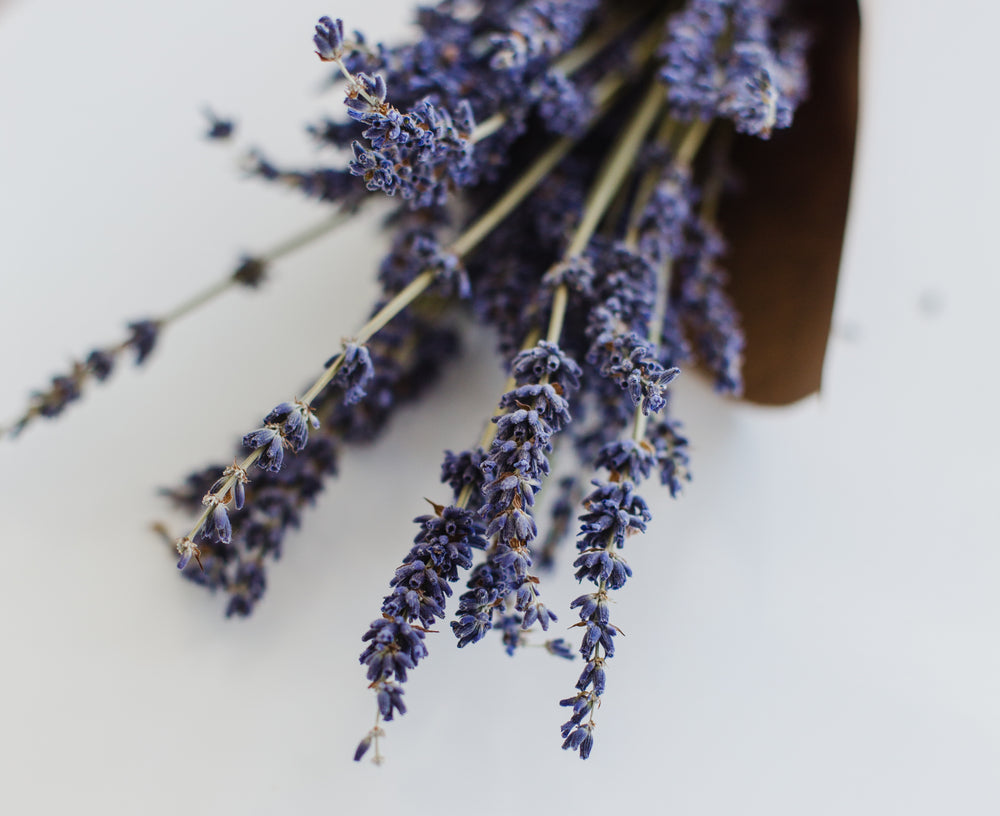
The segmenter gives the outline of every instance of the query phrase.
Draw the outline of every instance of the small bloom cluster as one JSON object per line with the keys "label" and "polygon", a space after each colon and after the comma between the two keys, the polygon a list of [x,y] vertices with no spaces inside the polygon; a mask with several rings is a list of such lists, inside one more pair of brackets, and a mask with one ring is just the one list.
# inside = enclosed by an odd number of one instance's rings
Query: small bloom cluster
{"label": "small bloom cluster", "polygon": [[384,288],[391,291],[398,291],[402,289],[421,273],[433,272],[439,294],[453,295],[463,299],[469,298],[471,291],[469,277],[460,259],[452,252],[441,246],[430,229],[425,227],[415,227],[401,231],[394,242],[392,250],[383,261],[380,270],[380,280]]}
{"label": "small bloom cluster", "polygon": [[639,249],[641,254],[653,263],[660,263],[681,256],[685,247],[685,235],[693,217],[692,206],[696,194],[691,181],[689,169],[671,161],[668,156],[659,180],[639,220]]}
{"label": "small bloom cluster", "polygon": [[599,4],[595,0],[539,0],[535,2],[521,4],[514,9],[507,19],[508,30],[491,38],[495,50],[491,56],[492,67],[507,69],[524,68],[536,59],[558,54],[579,37],[583,24]]}
{"label": "small bloom cluster", "polygon": [[[738,132],[769,138],[773,129],[790,127],[795,109],[808,92],[804,59],[809,39],[799,30],[786,28],[780,15],[781,4],[765,0],[690,0],[685,10],[671,18],[668,37],[661,52],[665,62],[660,75],[666,84],[672,112],[679,118],[710,120],[717,117],[732,119]],[[720,63],[720,47],[724,42],[726,56]]]}
{"label": "small bloom cluster", "polygon": [[474,176],[469,137],[475,125],[471,106],[467,100],[457,100],[453,115],[426,97],[405,114],[387,102],[388,87],[383,76],[351,72],[343,61],[350,50],[344,38],[343,21],[323,17],[316,27],[314,40],[320,59],[337,63],[348,78],[346,105],[349,117],[363,126],[362,136],[369,142],[369,148],[356,140],[352,142],[353,158],[349,166],[350,172],[363,179],[368,191],[380,190],[390,196],[398,193],[414,207],[426,207],[444,204],[451,189],[472,183]]}
{"label": "small bloom cluster", "polygon": [[257,455],[256,465],[265,470],[276,471],[281,470],[286,447],[296,453],[303,450],[308,440],[309,428],[318,428],[320,423],[308,405],[297,400],[291,403],[285,402],[278,405],[264,417],[263,427],[245,435],[243,439],[244,446]]}
{"label": "small bloom cluster", "polygon": [[358,208],[364,193],[363,186],[349,169],[321,168],[305,171],[281,169],[259,152],[255,151],[248,156],[245,166],[247,172],[258,176],[267,181],[274,181],[298,190],[308,197],[327,202],[337,202],[349,210]]}
{"label": "small bloom cluster", "polygon": [[347,100],[350,117],[367,126],[362,135],[371,142],[368,149],[356,140],[352,145],[353,159],[349,166],[350,171],[363,179],[368,190],[380,190],[390,196],[398,193],[415,207],[443,205],[452,189],[469,184],[474,177],[469,137],[474,127],[472,111],[467,101],[460,102],[454,116],[425,99],[412,111],[403,114],[385,103],[386,88],[383,78],[361,74],[356,77],[359,87],[367,91]]}
{"label": "small bloom cluster", "polygon": [[639,406],[644,414],[659,412],[666,405],[665,389],[681,371],[678,367],[664,368],[657,359],[657,351],[649,341],[632,332],[618,333],[610,316],[605,313],[597,313],[594,327],[594,339],[588,357],[588,362],[597,367],[601,374],[616,383],[620,388],[628,393],[634,406]]}
{"label": "small bloom cluster", "polygon": [[470,501],[478,503],[485,480],[482,466],[486,453],[480,448],[455,453],[446,450],[442,468],[441,481],[450,486],[457,500],[464,490],[468,492]]}
{"label": "small bloom cluster", "polygon": [[[400,196],[413,208],[441,205],[452,192],[493,178],[510,161],[509,151],[536,115],[549,132],[579,134],[591,117],[592,105],[589,90],[601,75],[600,66],[583,66],[576,77],[558,67],[557,61],[578,39],[599,10],[599,0],[546,0],[542,2],[488,2],[475,9],[447,1],[419,10],[417,20],[422,36],[415,42],[395,47],[369,46],[358,32],[346,39],[342,20],[320,19],[313,41],[320,59],[337,65],[340,77],[345,79],[349,122],[327,119],[309,130],[319,141],[352,150],[351,170],[369,189]],[[299,185],[308,193],[332,200],[341,192],[329,184],[324,170],[268,172],[274,167],[268,163],[257,168],[263,177]],[[474,149],[479,137],[475,123],[491,122],[488,145]]]}
{"label": "small bloom cluster", "polygon": [[[369,350],[366,346],[349,340],[344,346],[341,356],[341,361],[332,382],[344,389],[344,402],[349,405],[361,401],[366,395],[365,388],[374,376],[374,368]],[[336,364],[337,357],[327,362],[327,367]]]}
{"label": "small bloom cluster", "polygon": [[205,138],[210,140],[221,141],[229,139],[232,135],[235,129],[235,123],[230,119],[218,117],[214,112],[209,109],[205,109],[204,113],[208,123],[208,129],[205,133]]}

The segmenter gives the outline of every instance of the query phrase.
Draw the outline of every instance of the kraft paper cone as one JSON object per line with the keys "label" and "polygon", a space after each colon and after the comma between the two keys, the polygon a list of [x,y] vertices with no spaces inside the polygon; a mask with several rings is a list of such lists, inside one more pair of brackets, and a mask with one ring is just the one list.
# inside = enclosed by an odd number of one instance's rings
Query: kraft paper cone
{"label": "kraft paper cone", "polygon": [[854,150],[857,113],[859,18],[856,0],[800,0],[801,13],[813,28],[814,44],[809,55],[811,86],[809,99],[801,106],[790,129],[777,132],[767,141],[737,135],[732,143],[732,161],[741,182],[739,194],[722,199],[718,218],[730,248],[724,264],[732,276],[730,288],[743,319],[746,334],[745,399],[765,405],[786,405],[818,391],[829,332],[846,219]]}

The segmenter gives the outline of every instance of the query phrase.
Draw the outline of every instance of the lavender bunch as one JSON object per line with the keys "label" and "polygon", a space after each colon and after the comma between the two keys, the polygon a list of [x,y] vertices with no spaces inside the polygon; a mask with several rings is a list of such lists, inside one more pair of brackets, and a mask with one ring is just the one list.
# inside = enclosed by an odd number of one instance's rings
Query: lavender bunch
{"label": "lavender bunch", "polygon": [[[674,497],[690,477],[688,443],[670,409],[670,386],[683,368],[701,365],[721,394],[740,394],[743,341],[738,315],[726,290],[725,247],[715,219],[727,166],[701,150],[708,141],[769,136],[788,126],[807,89],[804,35],[779,0],[693,0],[662,4],[600,0],[504,0],[482,4],[447,0],[419,10],[416,41],[392,47],[372,43],[328,16],[315,25],[313,47],[344,91],[344,110],[308,127],[332,159],[319,167],[286,169],[258,152],[249,159],[250,172],[336,206],[334,217],[267,253],[245,259],[235,273],[164,318],[137,322],[122,345],[94,352],[34,400],[15,431],[37,416],[53,416],[77,396],[85,378],[106,379],[117,355],[130,348],[143,363],[163,326],[236,283],[255,287],[271,262],[349,219],[371,195],[388,196],[397,203],[387,223],[395,238],[378,272],[381,293],[366,322],[342,343],[308,387],[282,400],[245,433],[233,464],[197,470],[167,495],[196,517],[188,533],[172,540],[183,577],[227,596],[226,615],[248,617],[265,597],[267,571],[337,469],[343,446],[375,443],[398,407],[420,396],[458,348],[449,314],[463,312],[495,330],[499,361],[510,376],[477,443],[444,455],[442,477],[452,496],[415,520],[420,529],[389,581],[379,616],[362,635],[361,661],[375,697],[375,723],[354,752],[381,760],[382,724],[406,712],[404,685],[428,653],[434,626],[448,617],[448,601],[464,579],[449,627],[460,648],[483,641],[494,630],[508,655],[534,644],[561,658],[574,659],[568,638],[543,635],[560,619],[542,600],[540,570],[555,569],[574,514],[580,514],[574,576],[594,587],[574,601],[583,664],[574,695],[561,702],[573,712],[561,730],[564,748],[589,756],[617,633],[608,603],[633,574],[620,550],[652,520],[638,485],[655,474]],[[564,470],[548,521],[537,513],[556,458]],[[211,116],[209,137],[225,138],[233,127]]]}

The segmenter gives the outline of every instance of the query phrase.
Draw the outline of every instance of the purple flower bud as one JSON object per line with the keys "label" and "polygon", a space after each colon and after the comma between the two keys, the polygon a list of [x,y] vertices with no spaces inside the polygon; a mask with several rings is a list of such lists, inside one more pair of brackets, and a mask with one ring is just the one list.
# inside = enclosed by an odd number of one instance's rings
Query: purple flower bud
{"label": "purple flower bud", "polygon": [[130,336],[126,343],[135,351],[136,356],[135,361],[137,365],[142,364],[151,352],[156,343],[160,326],[158,321],[152,320],[143,320],[128,324]]}
{"label": "purple flower bud", "polygon": [[323,16],[315,27],[315,34],[313,40],[316,47],[316,52],[320,59],[326,61],[338,61],[344,56],[344,34],[343,23],[341,19],[333,20],[327,16]]}

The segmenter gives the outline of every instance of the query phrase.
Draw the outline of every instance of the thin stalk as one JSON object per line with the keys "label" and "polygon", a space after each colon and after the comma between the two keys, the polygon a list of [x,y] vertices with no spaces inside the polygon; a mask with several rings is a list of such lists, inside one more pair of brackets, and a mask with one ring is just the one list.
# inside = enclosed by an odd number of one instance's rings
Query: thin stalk
{"label": "thin stalk", "polygon": [[654,81],[650,86],[631,121],[619,138],[617,143],[602,167],[585,203],[583,216],[565,253],[567,257],[578,255],[585,249],[612,199],[629,171],[636,156],[663,103],[665,94],[663,86]]}
{"label": "thin stalk", "polygon": [[[602,165],[585,202],[583,214],[564,254],[564,260],[580,254],[584,251],[618,191],[631,171],[632,163],[655,120],[664,101],[664,88],[654,81],[650,86],[629,123],[622,132],[610,154]],[[547,338],[548,342],[557,343],[562,332],[568,300],[568,288],[563,283],[554,291]]]}
{"label": "thin stalk", "polygon": [[[634,197],[625,239],[625,244],[627,248],[634,251],[638,245],[639,230],[642,214],[652,195],[659,181],[663,168],[655,165],[645,172],[641,178]],[[678,126],[677,121],[667,114],[663,119],[653,140],[659,145],[665,147],[671,143]]]}
{"label": "thin stalk", "polygon": [[[247,284],[241,278],[238,270],[214,281],[200,291],[195,293],[158,318],[151,319],[161,335],[165,328],[194,312],[230,290]],[[351,214],[347,209],[341,209],[334,214],[300,232],[293,235],[268,250],[253,257],[254,262],[265,265],[283,257],[327,234],[349,219]],[[8,424],[0,427],[0,438],[19,432],[41,413],[44,402],[31,405],[19,418]],[[76,363],[70,376],[79,389],[92,377],[92,373],[83,363]],[[126,340],[99,350],[115,359],[129,348],[130,342]]]}
{"label": "thin stalk", "polygon": [[690,124],[676,152],[676,159],[679,164],[685,167],[690,166],[702,144],[712,124],[710,120],[695,119]]}
{"label": "thin stalk", "polygon": [[[333,215],[287,238],[267,251],[254,256],[253,260],[265,265],[283,257],[327,234],[349,220],[352,214],[351,210],[342,208]],[[218,280],[175,307],[157,321],[161,329],[168,324],[175,322],[213,300],[218,296],[232,288],[244,285],[236,275],[230,274]]]}
{"label": "thin stalk", "polygon": [[700,213],[702,220],[712,223],[716,220],[725,180],[726,161],[733,138],[733,127],[725,127],[717,130],[712,149],[714,153],[712,171],[704,183]]}
{"label": "thin stalk", "polygon": [[271,263],[280,259],[311,243],[349,220],[356,214],[352,207],[341,207],[335,214],[289,237],[269,250],[257,255],[256,259],[264,263]]}

